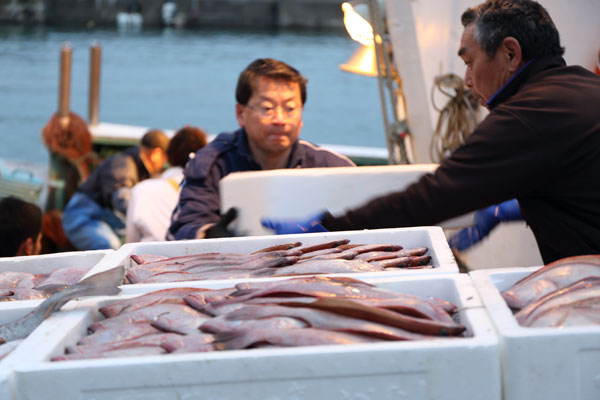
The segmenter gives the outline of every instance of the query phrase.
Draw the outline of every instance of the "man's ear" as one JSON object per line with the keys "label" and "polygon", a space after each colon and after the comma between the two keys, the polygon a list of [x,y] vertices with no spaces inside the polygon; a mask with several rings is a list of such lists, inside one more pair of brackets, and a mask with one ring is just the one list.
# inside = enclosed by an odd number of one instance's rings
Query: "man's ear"
{"label": "man's ear", "polygon": [[516,38],[512,37],[507,37],[503,40],[502,47],[503,51],[509,65],[509,71],[514,74],[524,63],[522,56],[522,50],[520,44]]}
{"label": "man's ear", "polygon": [[236,114],[236,118],[240,127],[245,127],[245,106],[242,105],[238,103],[236,103],[235,110]]}

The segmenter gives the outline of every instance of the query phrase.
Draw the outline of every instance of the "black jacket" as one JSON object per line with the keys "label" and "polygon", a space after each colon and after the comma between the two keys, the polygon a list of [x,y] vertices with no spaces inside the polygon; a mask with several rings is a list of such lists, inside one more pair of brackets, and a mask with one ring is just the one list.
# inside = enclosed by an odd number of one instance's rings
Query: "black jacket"
{"label": "black jacket", "polygon": [[545,263],[569,256],[600,253],[600,77],[579,66],[566,66],[562,57],[545,57],[534,61],[516,75],[491,101],[489,114],[479,125],[463,146],[442,162],[435,173],[426,175],[406,190],[375,199],[364,206],[336,218],[328,214],[322,224],[330,230],[363,229],[432,225],[453,217],[516,197],[519,202],[522,215],[533,232]]}

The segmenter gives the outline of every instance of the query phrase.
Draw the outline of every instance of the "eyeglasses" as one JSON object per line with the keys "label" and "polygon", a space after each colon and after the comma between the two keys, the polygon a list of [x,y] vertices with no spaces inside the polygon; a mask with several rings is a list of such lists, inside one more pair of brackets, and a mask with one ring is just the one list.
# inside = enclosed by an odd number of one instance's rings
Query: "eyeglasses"
{"label": "eyeglasses", "polygon": [[249,104],[245,106],[255,111],[262,117],[269,118],[273,118],[277,115],[278,111],[276,110],[281,109],[283,117],[289,119],[297,117],[302,111],[302,107],[282,106],[273,107],[269,106],[254,106]]}

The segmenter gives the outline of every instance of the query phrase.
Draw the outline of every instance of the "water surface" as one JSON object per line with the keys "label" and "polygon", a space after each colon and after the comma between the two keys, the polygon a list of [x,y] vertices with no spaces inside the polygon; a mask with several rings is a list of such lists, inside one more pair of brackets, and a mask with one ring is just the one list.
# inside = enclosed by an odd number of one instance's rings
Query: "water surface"
{"label": "water surface", "polygon": [[69,42],[72,48],[71,110],[87,120],[90,45],[96,40],[102,48],[99,121],[172,129],[188,124],[196,125],[213,134],[236,129],[234,89],[239,72],[255,58],[272,57],[288,62],[309,79],[302,137],[316,143],[385,147],[385,141],[376,79],[340,71],[338,66],[350,57],[357,45],[346,34],[318,33],[155,29],[131,30],[105,29],[78,29],[9,25],[0,27],[0,132],[2,139],[0,158],[47,163],[48,154],[40,138],[42,128],[58,107],[59,51],[62,43]]}

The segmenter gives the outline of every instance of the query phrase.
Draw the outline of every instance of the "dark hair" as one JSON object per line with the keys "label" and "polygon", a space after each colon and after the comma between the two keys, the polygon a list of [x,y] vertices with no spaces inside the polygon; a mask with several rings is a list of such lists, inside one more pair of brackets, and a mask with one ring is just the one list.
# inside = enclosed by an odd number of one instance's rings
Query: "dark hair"
{"label": "dark hair", "polygon": [[142,138],[140,142],[141,145],[150,149],[159,148],[166,152],[169,143],[169,139],[163,131],[158,129],[151,129],[146,132]]}
{"label": "dark hair", "polygon": [[168,160],[171,166],[177,166],[184,167],[188,160],[190,153],[194,153],[206,145],[207,141],[206,133],[202,129],[192,126],[187,125],[177,131],[170,141],[166,152]]}
{"label": "dark hair", "polygon": [[300,87],[301,97],[303,106],[305,104],[307,95],[306,90],[306,85],[308,81],[305,77],[301,75],[299,71],[284,62],[269,58],[260,58],[251,63],[240,73],[236,89],[235,95],[237,103],[242,105],[246,105],[252,95],[253,85],[256,78],[261,76],[273,79],[278,79],[298,83]]}
{"label": "dark hair", "polygon": [[42,213],[40,208],[36,205],[15,197],[5,197],[0,200],[0,257],[11,257],[16,255],[21,244],[29,238],[36,240],[42,229]]}
{"label": "dark hair", "polygon": [[547,55],[560,55],[564,54],[564,48],[560,46],[559,34],[553,22],[545,8],[535,1],[529,0],[489,0],[479,5],[468,9],[462,14],[461,21],[464,27],[474,23],[475,25],[474,32],[476,41],[489,57],[493,57],[506,37],[513,37],[520,43],[524,61],[537,57]]}

